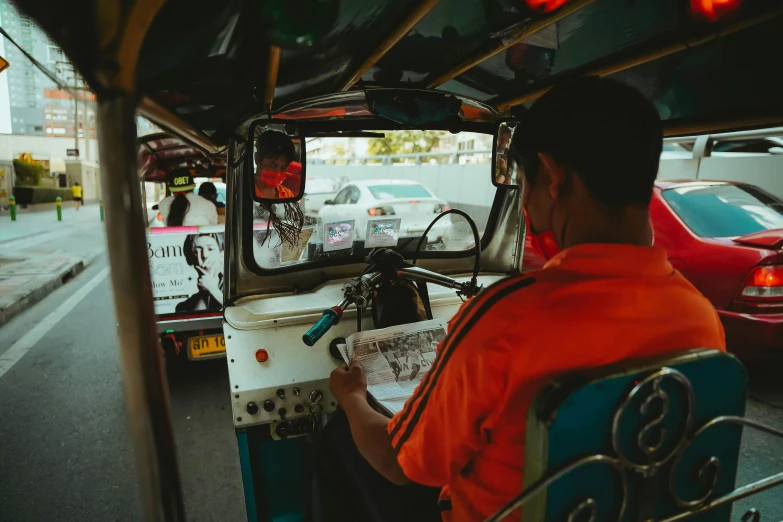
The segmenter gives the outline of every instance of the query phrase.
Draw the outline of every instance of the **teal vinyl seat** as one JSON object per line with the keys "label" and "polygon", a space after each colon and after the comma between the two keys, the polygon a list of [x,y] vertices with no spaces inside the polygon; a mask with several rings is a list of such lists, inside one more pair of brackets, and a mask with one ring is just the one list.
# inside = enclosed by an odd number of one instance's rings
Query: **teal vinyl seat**
{"label": "teal vinyl seat", "polygon": [[783,472],[735,490],[742,429],[749,426],[783,438],[783,432],[759,424],[744,418],[748,379],[744,366],[733,356],[716,350],[695,349],[666,358],[630,362],[568,376],[551,383],[540,392],[528,414],[525,456],[524,489],[517,498],[489,520],[498,521],[521,507],[524,522],[674,521],[690,519],[706,522],[721,522],[730,520],[732,502],[782,483]]}

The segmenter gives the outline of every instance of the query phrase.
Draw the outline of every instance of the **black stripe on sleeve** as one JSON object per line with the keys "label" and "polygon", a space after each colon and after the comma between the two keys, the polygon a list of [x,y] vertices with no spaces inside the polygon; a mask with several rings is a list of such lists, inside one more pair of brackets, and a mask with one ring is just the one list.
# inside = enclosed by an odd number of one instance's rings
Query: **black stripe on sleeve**
{"label": "black stripe on sleeve", "polygon": [[[438,372],[432,378],[432,382],[436,383],[443,369],[456,348],[475,324],[493,306],[499,301],[511,294],[521,289],[531,285],[536,281],[532,278],[526,278],[501,290],[484,303],[478,311],[471,318],[463,329],[461,329],[455,337],[453,343],[441,354],[442,364],[430,372]],[[422,397],[418,407],[407,425],[405,430],[394,449],[398,452],[402,446],[410,436],[413,429],[420,418],[426,406],[434,385],[428,388]]]}
{"label": "black stripe on sleeve", "polygon": [[[459,333],[461,328],[474,309],[492,297],[493,287],[509,282],[506,277],[490,286],[469,302],[467,306],[457,319],[454,325],[449,331],[443,341],[443,353],[449,347],[455,335]],[[439,356],[436,360],[435,364],[425,376],[409,400],[411,407],[423,392],[430,386],[432,374],[441,366],[441,357]],[[392,439],[395,437],[401,426],[407,422],[413,408],[404,408],[399,420],[389,434]]]}

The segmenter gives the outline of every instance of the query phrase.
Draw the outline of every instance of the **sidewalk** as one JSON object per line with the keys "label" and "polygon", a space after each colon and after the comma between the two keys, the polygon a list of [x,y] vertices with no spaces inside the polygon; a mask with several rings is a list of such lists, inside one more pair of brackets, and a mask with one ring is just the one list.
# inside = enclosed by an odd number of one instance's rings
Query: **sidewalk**
{"label": "sidewalk", "polygon": [[63,221],[57,222],[55,210],[47,208],[19,213],[14,223],[7,214],[0,217],[0,326],[17,314],[33,305],[69,279],[80,272],[106,249],[106,243],[104,223],[100,221],[99,205],[94,204],[83,207],[77,212],[71,204],[63,207]]}

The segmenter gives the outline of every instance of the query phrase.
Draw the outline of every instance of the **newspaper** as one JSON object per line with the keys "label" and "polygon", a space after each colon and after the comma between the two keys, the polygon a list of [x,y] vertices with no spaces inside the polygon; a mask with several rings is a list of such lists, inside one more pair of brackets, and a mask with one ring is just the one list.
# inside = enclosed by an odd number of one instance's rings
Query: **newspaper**
{"label": "newspaper", "polygon": [[399,412],[433,364],[436,357],[436,348],[446,334],[447,323],[446,319],[436,319],[381,329],[359,332],[347,338],[345,345],[341,345],[341,352],[347,364],[355,353],[356,361],[365,371],[369,391],[382,408],[392,415]]}

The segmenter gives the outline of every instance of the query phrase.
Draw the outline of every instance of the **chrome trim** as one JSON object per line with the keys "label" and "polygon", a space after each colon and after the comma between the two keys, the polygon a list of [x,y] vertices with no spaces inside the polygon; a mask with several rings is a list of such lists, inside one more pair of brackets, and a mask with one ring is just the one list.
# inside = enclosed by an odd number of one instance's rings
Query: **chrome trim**
{"label": "chrome trim", "polygon": [[168,330],[176,332],[184,332],[202,329],[222,329],[223,321],[222,315],[213,317],[203,317],[183,319],[159,320],[156,322],[157,328],[159,334],[164,333]]}
{"label": "chrome trim", "polygon": [[[635,385],[615,412],[612,427],[612,446],[620,461],[627,467],[643,473],[649,473],[663,465],[678,454],[687,442],[686,435],[690,432],[693,421],[693,415],[695,404],[695,396],[690,381],[680,372],[671,368],[664,367],[650,375]],[[683,387],[686,392],[687,402],[686,419],[680,442],[664,457],[656,460],[653,455],[663,444],[666,434],[666,430],[662,428],[656,445],[648,445],[644,443],[645,436],[653,430],[656,424],[663,420],[669,410],[669,398],[667,393],[660,388],[662,380],[670,378]],[[646,414],[648,407],[654,399],[662,399],[663,406],[661,415],[648,423],[637,433],[637,447],[648,457],[648,461],[645,465],[633,462],[624,455],[619,440],[619,426],[623,415],[634,398],[651,383],[653,392],[646,396],[640,408],[640,413]]]}
{"label": "chrome trim", "polygon": [[[572,471],[585,465],[598,462],[607,464],[618,473],[623,487],[622,504],[617,518],[618,522],[622,520],[626,509],[628,488],[627,477],[623,463],[619,460],[605,455],[593,455],[578,460],[567,465],[537,482],[524,491],[493,516],[486,520],[486,522],[499,522],[521,507],[532,497],[545,490],[553,483]],[[578,505],[569,515],[569,521],[587,508],[595,509],[597,505],[593,499],[587,498]]]}

